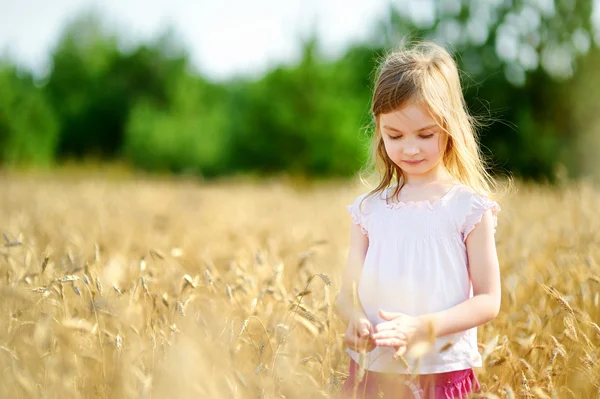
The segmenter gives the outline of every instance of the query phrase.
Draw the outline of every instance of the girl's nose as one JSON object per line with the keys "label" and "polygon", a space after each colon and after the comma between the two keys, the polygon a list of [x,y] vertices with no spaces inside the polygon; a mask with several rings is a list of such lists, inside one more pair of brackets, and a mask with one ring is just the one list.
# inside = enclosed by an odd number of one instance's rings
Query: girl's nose
{"label": "girl's nose", "polygon": [[419,149],[415,147],[405,147],[403,151],[406,155],[415,155],[419,153]]}

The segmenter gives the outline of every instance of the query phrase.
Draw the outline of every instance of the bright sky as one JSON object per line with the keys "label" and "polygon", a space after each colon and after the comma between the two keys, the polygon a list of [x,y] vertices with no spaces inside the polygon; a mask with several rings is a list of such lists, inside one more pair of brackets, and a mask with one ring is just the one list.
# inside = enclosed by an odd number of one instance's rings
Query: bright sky
{"label": "bright sky", "polygon": [[[173,26],[189,52],[193,62],[204,74],[216,79],[226,78],[234,74],[259,73],[274,62],[291,62],[298,53],[299,37],[305,37],[314,25],[325,48],[333,54],[341,52],[347,44],[368,37],[375,21],[386,13],[388,0],[234,0],[226,1],[204,0],[0,0],[0,55],[7,55],[15,62],[28,68],[42,76],[47,69],[50,52],[57,42],[66,23],[83,12],[91,9],[98,10],[111,27],[115,27],[129,40],[149,40],[169,26]],[[419,0],[420,5],[436,0]]]}

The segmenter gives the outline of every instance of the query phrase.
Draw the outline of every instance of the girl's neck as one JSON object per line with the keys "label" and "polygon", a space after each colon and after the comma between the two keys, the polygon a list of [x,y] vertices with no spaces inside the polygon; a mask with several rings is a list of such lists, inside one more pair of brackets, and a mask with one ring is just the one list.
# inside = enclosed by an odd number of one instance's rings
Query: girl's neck
{"label": "girl's neck", "polygon": [[456,181],[445,168],[441,167],[433,170],[428,173],[421,175],[405,175],[404,186],[408,187],[419,188],[423,188],[433,184],[442,184],[447,182]]}

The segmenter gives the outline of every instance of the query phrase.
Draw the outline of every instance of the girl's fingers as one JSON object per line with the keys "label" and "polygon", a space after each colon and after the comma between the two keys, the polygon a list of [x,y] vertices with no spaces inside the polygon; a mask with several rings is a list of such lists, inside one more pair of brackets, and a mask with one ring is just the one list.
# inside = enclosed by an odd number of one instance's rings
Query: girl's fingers
{"label": "girl's fingers", "polygon": [[369,329],[365,328],[364,328],[359,331],[359,336],[361,337],[365,337],[370,335],[370,333]]}
{"label": "girl's fingers", "polygon": [[358,323],[357,328],[359,330],[365,330],[369,331],[372,327],[371,323],[370,322],[365,320]]}
{"label": "girl's fingers", "polygon": [[399,357],[404,355],[406,351],[406,346],[402,346],[404,347],[401,347],[394,353],[393,358],[395,360],[399,358]]}
{"label": "girl's fingers", "polygon": [[398,346],[402,346],[406,345],[406,341],[401,339],[395,338],[386,338],[388,339],[383,339],[375,340],[375,344],[378,346],[391,346],[389,347]]}
{"label": "girl's fingers", "polygon": [[370,342],[374,345],[374,343],[370,338],[369,336],[365,337],[360,337],[356,335],[353,336],[351,335],[346,334],[344,338],[344,343],[350,347],[351,349],[355,349],[364,347],[368,347]]}
{"label": "girl's fingers", "polygon": [[367,352],[369,352],[373,350],[376,346],[376,345],[365,342],[366,343],[362,343],[354,345],[346,345],[352,350],[358,352],[365,350]]}
{"label": "girl's fingers", "polygon": [[406,335],[402,332],[395,330],[388,330],[384,331],[373,334],[372,338],[376,340],[381,339],[392,338],[396,338],[405,339]]}
{"label": "girl's fingers", "polygon": [[393,322],[385,322],[378,324],[374,329],[374,330],[376,333],[378,332],[395,329],[398,328],[398,324]]}
{"label": "girl's fingers", "polygon": [[414,326],[404,323],[400,323],[396,321],[391,321],[393,322],[385,322],[381,323],[376,326],[375,325],[374,331],[375,333],[383,331],[396,329],[404,331],[404,330],[408,331],[409,330],[414,330]]}

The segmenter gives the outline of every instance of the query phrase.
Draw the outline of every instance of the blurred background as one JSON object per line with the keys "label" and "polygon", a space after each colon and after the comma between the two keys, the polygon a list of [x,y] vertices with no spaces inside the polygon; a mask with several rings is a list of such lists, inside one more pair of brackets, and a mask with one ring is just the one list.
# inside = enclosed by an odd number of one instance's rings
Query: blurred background
{"label": "blurred background", "polygon": [[366,160],[370,121],[369,104],[376,60],[406,37],[436,40],[454,53],[462,71],[465,95],[472,113],[487,122],[480,132],[483,151],[491,158],[495,173],[509,172],[526,180],[553,181],[561,177],[599,176],[600,124],[600,0],[501,0],[335,1],[268,0],[223,2],[148,0],[109,1],[79,0],[25,0],[18,2],[0,0],[0,167],[4,169],[53,168],[72,163],[118,164],[129,170],[211,177],[239,174],[261,175],[284,174],[313,177],[352,176]]}
{"label": "blurred background", "polygon": [[478,328],[478,342],[485,366],[476,373],[488,398],[592,398],[600,393],[600,196],[594,184],[600,173],[600,0],[287,0],[221,1],[193,0],[0,0],[0,371],[0,398],[153,398],[329,398],[349,375],[343,335],[346,328],[334,307],[346,260],[351,219],[345,209],[366,187],[350,184],[367,159],[371,125],[369,112],[374,68],[380,58],[406,38],[434,40],[449,49],[458,61],[469,110],[483,121],[481,144],[495,174],[517,176],[519,192],[502,200],[496,239],[502,274],[502,309],[497,319]]}

